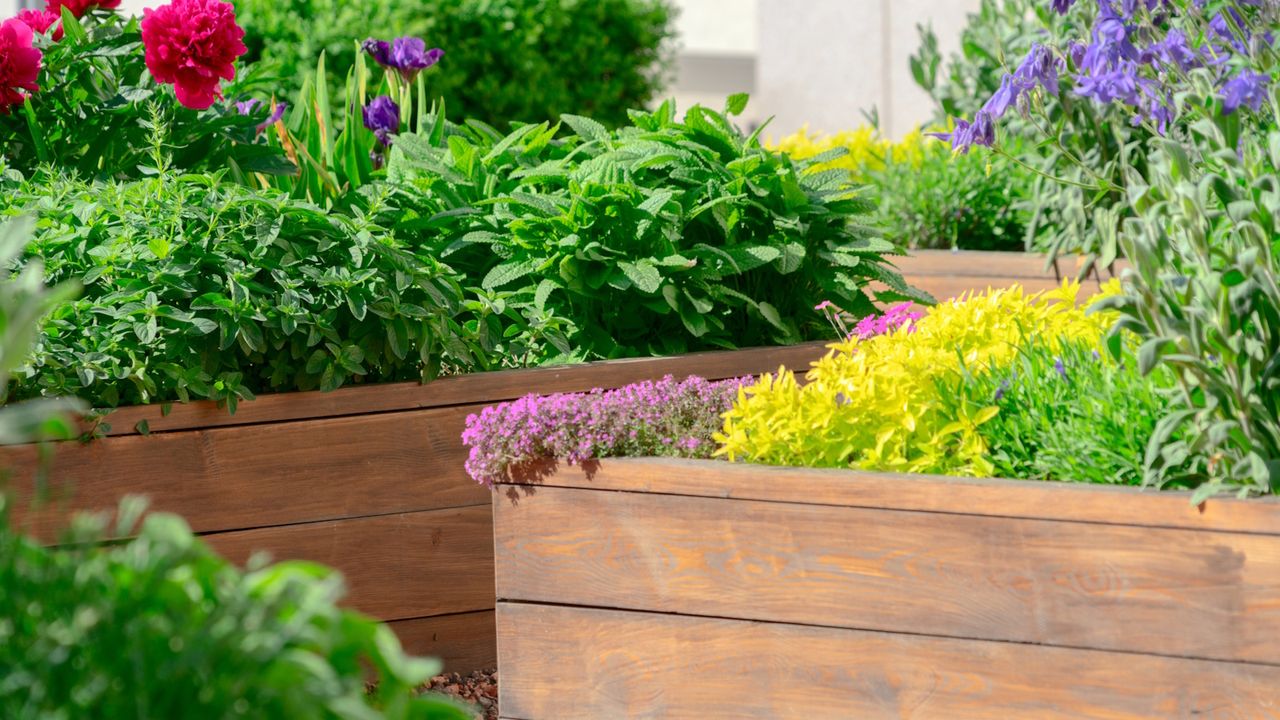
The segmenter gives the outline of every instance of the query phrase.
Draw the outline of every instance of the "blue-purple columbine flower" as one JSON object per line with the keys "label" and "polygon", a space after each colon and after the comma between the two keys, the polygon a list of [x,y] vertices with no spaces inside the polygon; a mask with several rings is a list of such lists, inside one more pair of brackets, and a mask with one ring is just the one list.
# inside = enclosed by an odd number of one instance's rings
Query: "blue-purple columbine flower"
{"label": "blue-purple columbine flower", "polygon": [[1243,105],[1254,111],[1259,110],[1267,98],[1268,76],[1245,68],[1239,74],[1227,81],[1223,88],[1223,109],[1226,114],[1231,114]]}
{"label": "blue-purple columbine flower", "polygon": [[965,155],[973,145],[991,147],[994,143],[994,125],[990,112],[986,110],[979,110],[972,124],[962,119],[957,119],[955,129],[949,133],[938,132],[928,134],[950,143],[954,151]]}
{"label": "blue-purple columbine flower", "polygon": [[375,98],[363,108],[363,119],[365,127],[373,132],[383,147],[389,147],[391,143],[390,135],[398,132],[400,120],[400,108],[389,96],[380,96]]}
{"label": "blue-purple columbine flower", "polygon": [[1055,372],[1065,379],[1068,377],[1065,365],[1061,357],[1055,358],[1054,367]]}
{"label": "blue-purple columbine flower", "polygon": [[419,72],[438,63],[445,52],[439,48],[427,49],[423,40],[415,37],[401,37],[390,42],[369,38],[361,46],[383,68],[395,70],[407,82],[412,82]]}

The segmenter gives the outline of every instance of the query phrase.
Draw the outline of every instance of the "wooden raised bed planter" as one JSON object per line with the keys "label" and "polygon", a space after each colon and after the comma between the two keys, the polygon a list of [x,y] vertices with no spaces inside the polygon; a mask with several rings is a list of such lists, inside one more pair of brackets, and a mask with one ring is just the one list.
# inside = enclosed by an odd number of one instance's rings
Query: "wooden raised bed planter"
{"label": "wooden raised bed planter", "polygon": [[[239,563],[256,551],[268,551],[275,559],[308,559],[330,565],[345,573],[351,605],[391,624],[411,652],[441,657],[450,671],[464,672],[495,666],[493,530],[489,491],[466,476],[463,465],[467,454],[460,437],[466,416],[485,406],[532,392],[545,393],[613,387],[669,374],[725,378],[776,370],[779,365],[803,366],[823,353],[821,343],[787,348],[770,348],[457,376],[426,384],[408,383],[348,388],[329,393],[300,393],[266,396],[242,405],[234,415],[210,402],[176,405],[166,416],[160,406],[126,408],[109,415],[110,436],[87,443],[71,442],[56,444],[49,473],[53,488],[70,490],[70,496],[36,513],[20,512],[15,521],[41,538],[53,538],[70,509],[111,510],[124,494],[147,494],[154,510],[178,512],[220,552]],[[34,447],[0,447],[0,468],[7,468],[23,509],[39,463]],[[136,425],[146,419],[151,434],[139,435]]]}
{"label": "wooden raised bed planter", "polygon": [[[906,257],[892,258],[892,262],[901,272],[908,285],[929,293],[939,301],[955,298],[967,292],[1006,287],[1015,283],[1021,284],[1029,292],[1048,290],[1059,286],[1063,280],[1078,278],[1083,258],[1077,257],[1061,258],[1056,265],[1047,267],[1046,256],[1031,253],[975,251],[918,250]],[[1082,283],[1086,294],[1097,292],[1101,281],[1110,277],[1110,271],[1102,270],[1097,273],[1092,273]],[[1117,273],[1126,264],[1121,260],[1113,269]]]}
{"label": "wooden raised bed planter", "polygon": [[1186,496],[1107,487],[778,468],[704,461],[606,459],[589,478],[576,468],[562,469],[534,487],[511,484],[495,495],[498,646],[502,716],[514,720],[589,718],[1104,718],[1278,717],[1280,700],[1274,681],[1280,646],[1280,503],[1213,499],[1195,509]]}

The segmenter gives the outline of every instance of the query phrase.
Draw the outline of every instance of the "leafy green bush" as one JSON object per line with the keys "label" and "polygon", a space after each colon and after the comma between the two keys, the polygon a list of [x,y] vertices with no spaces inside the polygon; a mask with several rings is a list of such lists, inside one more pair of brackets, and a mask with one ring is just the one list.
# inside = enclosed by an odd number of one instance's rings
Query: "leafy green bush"
{"label": "leafy green bush", "polygon": [[[169,165],[182,170],[225,172],[241,181],[252,172],[278,173],[293,171],[280,152],[255,138],[255,118],[240,115],[232,103],[218,103],[204,112],[187,109],[178,103],[172,90],[156,83],[146,68],[138,20],[102,13],[77,21],[68,10],[61,21],[66,35],[57,43],[38,35],[35,44],[44,53],[39,92],[32,93],[23,106],[0,116],[0,152],[11,169],[30,174],[40,164],[50,164],[87,178],[128,178],[156,170],[158,146],[162,146]],[[257,89],[262,82],[255,74],[244,75],[223,89],[230,98]]]}
{"label": "leafy green bush", "polygon": [[927,141],[914,160],[886,162],[882,169],[869,171],[867,182],[877,190],[878,214],[886,239],[901,247],[1012,251],[1026,250],[1030,213],[1027,207],[1028,194],[1033,184],[1033,176],[1023,168],[1002,158],[991,159],[973,154],[954,154],[941,143]]}
{"label": "leafy green bush", "polygon": [[998,407],[998,413],[978,427],[997,477],[1133,485],[1143,484],[1145,450],[1159,420],[1163,417],[1177,382],[1168,370],[1145,377],[1139,372],[1134,351],[1126,349],[1119,363],[1101,354],[1101,342],[1073,341],[1052,345],[1031,337],[1009,362],[977,372],[967,372],[944,379],[937,394],[947,416],[968,417],[985,407]]}
{"label": "leafy green bush", "polygon": [[[176,515],[148,515],[128,543],[102,547],[104,520],[80,517],[62,547],[45,547],[13,531],[5,496],[0,496],[0,659],[5,675],[0,687],[0,716],[7,718],[229,718],[371,718],[467,720],[471,714],[443,699],[416,696],[415,689],[439,670],[438,662],[406,657],[390,628],[335,604],[342,594],[341,578],[325,567],[299,561],[267,566],[257,561],[244,573],[214,553]],[[137,502],[124,503],[117,534],[130,534],[141,509]],[[367,678],[378,683],[375,692],[366,692]]]}
{"label": "leafy green bush", "polygon": [[[493,302],[519,306],[534,319],[544,313],[573,321],[568,343],[578,357],[611,357],[793,342],[826,336],[825,322],[812,307],[814,297],[827,298],[859,315],[875,311],[871,300],[927,299],[907,288],[881,255],[900,252],[862,225],[872,206],[846,185],[844,170],[807,174],[787,156],[762,148],[755,136],[744,137],[725,116],[695,105],[680,122],[670,102],[651,113],[633,112],[633,124],[613,132],[587,117],[563,116],[574,133],[556,140],[557,128],[526,124],[505,137],[481,124],[397,138],[389,171],[390,180],[407,188],[405,206],[415,212],[401,226],[424,228],[418,251],[445,260]],[[730,98],[731,110],[741,112],[746,96]],[[872,294],[868,284],[875,279],[891,288]]]}
{"label": "leafy green bush", "polygon": [[33,213],[40,217],[38,238],[28,252],[44,263],[52,280],[83,282],[83,297],[61,304],[53,313],[29,366],[19,371],[15,396],[80,396],[98,406],[206,398],[226,401],[234,411],[236,401],[266,390],[331,389],[348,382],[407,379],[451,369],[483,368],[510,348],[494,343],[482,346],[464,325],[469,317],[460,288],[438,262],[415,257],[378,223],[386,201],[374,192],[368,213],[350,217],[327,213],[277,194],[261,194],[210,177],[162,175],[127,183],[93,183],[47,174],[3,188],[0,214]]}
{"label": "leafy green bush", "polygon": [[[367,37],[418,36],[446,52],[441,68],[430,80],[429,90],[459,116],[477,118],[503,128],[507,121],[550,121],[567,112],[589,115],[611,126],[625,122],[627,109],[646,105],[663,86],[675,16],[668,0],[393,0],[381,3],[351,3],[338,0],[234,0],[238,17],[246,30],[247,59],[276,63],[289,97],[314,67],[320,53],[325,52],[331,76],[340,83],[354,63],[357,42]],[[340,97],[338,86],[333,86],[331,95]]]}

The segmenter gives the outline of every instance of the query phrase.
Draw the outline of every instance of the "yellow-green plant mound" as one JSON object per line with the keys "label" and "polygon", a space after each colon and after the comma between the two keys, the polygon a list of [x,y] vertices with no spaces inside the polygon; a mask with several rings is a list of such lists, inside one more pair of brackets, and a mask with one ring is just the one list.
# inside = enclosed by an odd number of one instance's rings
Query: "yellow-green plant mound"
{"label": "yellow-green plant mound", "polygon": [[[996,405],[958,410],[941,400],[946,385],[964,371],[977,372],[1011,361],[1026,342],[1098,342],[1113,319],[1105,313],[1088,313],[1077,284],[1068,283],[1046,293],[1028,294],[1019,285],[940,304],[921,319],[883,335],[833,344],[829,353],[813,365],[803,385],[789,369],[763,376],[756,384],[742,387],[717,439],[728,459],[780,465],[856,468],[976,476],[988,476],[994,470],[978,427],[1000,412]],[[1102,292],[1114,294],[1114,284]]]}

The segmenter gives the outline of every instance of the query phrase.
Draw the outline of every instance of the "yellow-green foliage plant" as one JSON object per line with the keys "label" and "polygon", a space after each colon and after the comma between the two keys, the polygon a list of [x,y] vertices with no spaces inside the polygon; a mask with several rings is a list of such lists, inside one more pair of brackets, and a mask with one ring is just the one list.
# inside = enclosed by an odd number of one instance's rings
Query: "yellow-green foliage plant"
{"label": "yellow-green foliage plant", "polygon": [[[810,133],[807,125],[793,134],[783,138],[772,148],[786,153],[796,160],[805,160],[830,154],[834,157],[816,162],[807,168],[807,172],[815,173],[836,169],[848,170],[851,181],[860,183],[868,181],[870,173],[883,170],[888,162],[920,166],[926,151],[926,139],[919,129],[914,130],[897,143],[882,137],[874,127],[865,125],[853,130],[830,134]],[[832,151],[843,149],[842,153]]]}
{"label": "yellow-green foliage plant", "polygon": [[[1077,284],[1068,283],[1046,293],[1028,294],[1018,285],[940,304],[919,320],[881,335],[833,344],[828,355],[813,364],[804,385],[785,367],[742,389],[716,440],[721,444],[718,453],[732,460],[778,465],[852,468],[989,477],[994,469],[978,427],[998,414],[998,406],[956,409],[956,404],[941,402],[940,389],[966,369],[971,372],[1009,363],[1029,338],[1050,343],[1077,341],[1098,344],[1114,318],[1107,313],[1088,313]],[[1103,290],[1103,296],[1115,293],[1114,283]]]}

